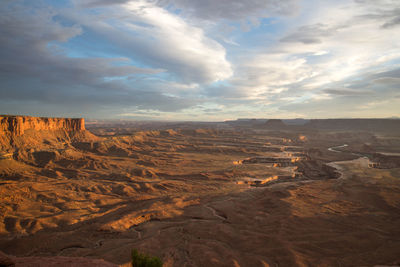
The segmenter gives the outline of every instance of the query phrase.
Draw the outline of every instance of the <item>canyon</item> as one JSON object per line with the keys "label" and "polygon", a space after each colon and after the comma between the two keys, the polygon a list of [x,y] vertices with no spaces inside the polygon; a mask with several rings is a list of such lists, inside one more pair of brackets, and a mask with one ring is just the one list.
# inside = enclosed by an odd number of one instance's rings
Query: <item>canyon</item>
{"label": "canyon", "polygon": [[383,265],[394,266],[400,264],[400,140],[397,121],[373,122],[377,125],[392,125],[380,131],[364,125],[365,121],[358,121],[351,127],[343,126],[353,121],[342,121],[332,124],[322,121],[290,125],[279,119],[268,122],[247,121],[215,123],[109,123],[93,122],[86,125],[84,119],[42,118],[18,116],[0,116],[0,249],[20,266],[29,266],[29,262],[60,262],[70,259],[80,266],[92,264],[84,261],[101,260],[104,266],[128,265],[132,248],[160,257],[166,266],[373,266]]}

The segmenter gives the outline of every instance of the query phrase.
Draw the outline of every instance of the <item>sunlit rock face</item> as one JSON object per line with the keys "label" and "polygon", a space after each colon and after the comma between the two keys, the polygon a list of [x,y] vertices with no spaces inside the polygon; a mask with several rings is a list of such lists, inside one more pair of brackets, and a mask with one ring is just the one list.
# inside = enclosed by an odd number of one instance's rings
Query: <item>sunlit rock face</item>
{"label": "sunlit rock face", "polygon": [[23,135],[26,130],[57,130],[76,131],[85,130],[85,124],[83,118],[45,118],[41,117],[19,116],[0,116],[0,134],[6,134],[15,136],[19,136]]}

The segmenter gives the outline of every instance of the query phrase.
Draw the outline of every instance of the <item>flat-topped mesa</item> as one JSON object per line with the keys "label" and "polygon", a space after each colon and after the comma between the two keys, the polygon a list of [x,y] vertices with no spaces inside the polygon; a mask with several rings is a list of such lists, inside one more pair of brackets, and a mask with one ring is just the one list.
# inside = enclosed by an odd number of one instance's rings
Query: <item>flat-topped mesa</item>
{"label": "flat-topped mesa", "polygon": [[80,131],[85,130],[85,124],[83,118],[49,118],[41,117],[19,116],[0,115],[0,134],[9,134],[13,136],[20,136],[24,134],[26,130],[34,130],[39,131],[44,130],[51,131],[55,130],[76,131]]}

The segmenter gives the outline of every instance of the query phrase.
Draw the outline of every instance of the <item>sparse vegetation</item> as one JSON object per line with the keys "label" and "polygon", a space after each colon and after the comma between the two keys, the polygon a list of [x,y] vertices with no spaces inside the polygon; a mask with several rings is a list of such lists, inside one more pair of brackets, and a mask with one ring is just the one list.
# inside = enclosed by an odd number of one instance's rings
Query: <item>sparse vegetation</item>
{"label": "sparse vegetation", "polygon": [[162,267],[163,265],[162,261],[157,257],[154,257],[138,252],[138,250],[133,248],[131,256],[132,258],[132,267]]}

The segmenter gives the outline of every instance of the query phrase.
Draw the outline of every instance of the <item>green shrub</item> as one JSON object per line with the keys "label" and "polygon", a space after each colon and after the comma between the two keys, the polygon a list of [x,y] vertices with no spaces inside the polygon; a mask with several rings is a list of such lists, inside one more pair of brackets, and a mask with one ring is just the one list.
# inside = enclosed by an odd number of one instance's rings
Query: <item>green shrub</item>
{"label": "green shrub", "polygon": [[163,263],[162,262],[158,257],[154,257],[138,252],[138,250],[133,248],[131,256],[132,258],[132,267],[162,267]]}

